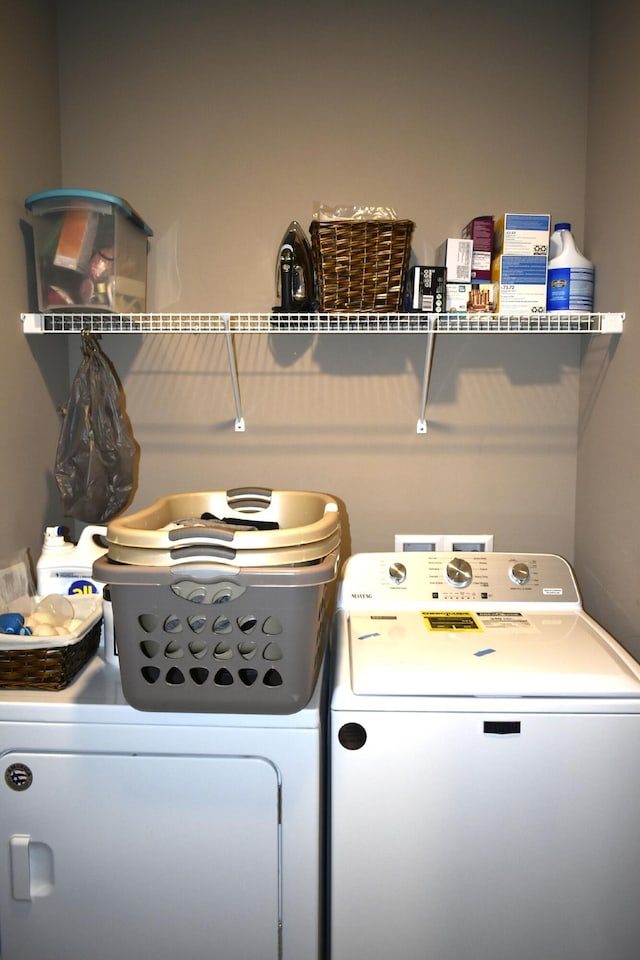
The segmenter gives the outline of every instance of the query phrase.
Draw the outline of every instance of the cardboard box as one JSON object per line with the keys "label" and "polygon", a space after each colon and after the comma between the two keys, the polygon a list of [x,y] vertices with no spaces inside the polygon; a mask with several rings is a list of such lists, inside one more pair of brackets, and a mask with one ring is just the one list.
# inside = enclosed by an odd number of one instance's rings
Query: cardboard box
{"label": "cardboard box", "polygon": [[550,216],[546,214],[525,214],[505,213],[496,221],[494,229],[494,258],[501,255],[518,256],[542,256],[547,257],[549,244]]}
{"label": "cardboard box", "polygon": [[428,313],[441,313],[445,311],[446,299],[446,267],[438,266],[417,266],[410,269],[408,275],[405,301],[407,310]]}
{"label": "cardboard box", "polygon": [[495,313],[498,291],[498,284],[487,280],[487,282],[462,284],[446,283],[446,313]]}
{"label": "cardboard box", "polygon": [[502,255],[494,258],[492,265],[492,278],[498,285],[496,310],[501,313],[517,313],[522,314],[545,313],[546,307],[547,258],[539,255],[523,256]]}
{"label": "cardboard box", "polygon": [[491,263],[493,250],[494,222],[493,216],[487,215],[474,218],[462,229],[462,237],[472,240],[473,248],[471,264],[471,281],[489,281],[491,277]]}
{"label": "cardboard box", "polygon": [[447,283],[466,283],[471,281],[471,265],[473,249],[473,243],[472,239],[454,238],[449,238],[436,250],[436,263],[447,268]]}
{"label": "cardboard box", "polygon": [[98,215],[93,211],[86,209],[70,209],[65,212],[53,262],[54,266],[81,272],[87,268],[92,252],[98,224]]}
{"label": "cardboard box", "polygon": [[446,299],[445,304],[447,313],[454,313],[467,312],[467,307],[472,287],[471,283],[446,283]]}
{"label": "cardboard box", "polygon": [[499,291],[497,283],[489,281],[490,282],[472,283],[469,297],[467,305],[467,312],[472,313],[493,313],[497,311],[498,295]]}

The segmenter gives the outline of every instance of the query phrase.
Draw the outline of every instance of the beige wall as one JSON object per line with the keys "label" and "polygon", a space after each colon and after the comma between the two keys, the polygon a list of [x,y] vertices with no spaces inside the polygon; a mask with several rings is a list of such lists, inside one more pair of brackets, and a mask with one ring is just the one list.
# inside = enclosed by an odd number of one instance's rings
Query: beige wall
{"label": "beige wall", "polygon": [[[640,656],[637,479],[640,460],[637,421],[637,222],[639,8],[622,0],[593,0],[590,50],[587,1],[466,3],[400,2],[390,10],[375,4],[309,3],[282,26],[282,6],[271,2],[114,2],[105,10],[73,0],[58,3],[62,85],[58,111],[55,4],[46,0],[5,0],[0,6],[0,240],[3,298],[0,441],[5,453],[0,503],[3,557],[26,545],[37,551],[43,525],[62,518],[51,476],[59,423],[55,408],[68,396],[65,338],[22,336],[18,314],[29,306],[22,226],[26,194],[57,185],[91,186],[129,197],[154,227],[150,306],[176,310],[266,310],[272,304],[274,251],[290,218],[308,222],[313,201],[390,203],[416,221],[415,251],[423,258],[474,214],[512,209],[544,210],[571,221],[597,267],[597,307],[628,312],[623,338],[589,337],[578,369],[579,345],[572,338],[441,337],[437,347],[426,438],[415,435],[424,344],[421,338],[237,338],[247,433],[235,434],[224,344],[219,337],[107,337],[103,344],[121,372],[142,456],[138,505],[172,490],[256,482],[282,487],[319,487],[336,493],[346,504],[354,549],[388,548],[394,531],[480,530],[496,533],[496,546],[574,553],[574,502],[577,498],[575,560],[587,608]],[[77,365],[77,340],[71,337],[70,370]]]}
{"label": "beige wall", "polygon": [[638,251],[640,138],[638,57],[640,52],[640,6],[618,0],[594,3],[591,55],[587,209],[590,248],[597,267],[597,286],[599,305],[627,311],[624,335],[618,340],[592,339],[585,350],[581,380],[576,534],[576,564],[587,607],[640,658],[640,512],[639,508],[640,448],[640,393],[637,386],[640,355],[637,304],[640,298]]}
{"label": "beige wall", "polygon": [[[103,341],[123,379],[142,456],[137,505],[176,489],[258,482],[280,487],[319,487],[336,493],[346,504],[353,549],[387,548],[395,531],[481,530],[496,533],[496,547],[574,552],[574,502],[577,496],[575,560],[587,607],[638,654],[637,470],[634,301],[638,280],[632,243],[637,218],[637,12],[631,4],[594,1],[590,50],[587,2],[486,4],[400,3],[390,13],[375,5],[309,4],[290,24],[278,25],[276,3],[113,2],[108,19],[76,0],[60,2],[61,114],[58,105],[54,2],[6,0],[0,7],[0,116],[3,147],[0,164],[0,247],[5,265],[1,443],[23,461],[2,480],[3,556],[27,544],[37,552],[42,525],[61,519],[52,473],[59,423],[55,408],[68,396],[65,338],[22,337],[18,314],[30,306],[23,244],[24,196],[57,185],[93,186],[129,197],[156,229],[151,261],[151,308],[170,310],[267,310],[272,303],[274,250],[290,218],[309,221],[313,201],[390,203],[417,223],[414,248],[428,260],[439,242],[477,212],[534,209],[570,219],[598,269],[597,306],[628,312],[624,338],[441,337],[437,345],[426,438],[415,434],[425,342],[419,337],[236,338],[247,432],[237,435],[224,343],[219,337],[111,337]],[[70,338],[69,371],[77,366],[77,339]]]}
{"label": "beige wall", "polygon": [[25,248],[22,225],[27,219],[23,201],[30,192],[59,184],[60,164],[55,11],[51,0],[4,0],[0,5],[0,248],[2,288],[2,316],[0,324],[0,411],[0,445],[4,454],[0,488],[0,559],[5,560],[27,545],[37,557],[42,539],[42,525],[54,522],[59,509],[51,474],[59,427],[55,406],[63,400],[67,391],[66,350],[64,340],[25,339],[19,314],[29,308]]}
{"label": "beige wall", "polygon": [[[298,5],[290,17],[277,2],[166,0],[136,4],[117,0],[105,11],[75,0],[60,3],[60,28],[63,184],[106,190],[127,197],[155,229],[151,271],[151,308],[178,311],[268,310],[274,301],[273,277],[276,248],[291,218],[309,224],[313,203],[388,203],[417,223],[414,248],[420,260],[431,260],[436,246],[476,214],[536,210],[571,219],[581,240],[585,178],[588,3],[572,0],[559,10],[554,2],[441,3],[403,0],[393,5],[335,0]],[[233,432],[234,405],[222,337],[175,336],[146,338],[111,337],[103,344],[121,373],[142,458],[136,506],[175,489],[217,489],[247,483],[329,490],[346,503],[353,550],[392,549],[394,532],[493,532],[499,549],[524,548],[573,553],[579,344],[572,338],[442,336],[437,344],[426,437],[415,435],[425,346],[423,337],[236,338],[246,434]],[[562,61],[563,109],[553,106]]]}

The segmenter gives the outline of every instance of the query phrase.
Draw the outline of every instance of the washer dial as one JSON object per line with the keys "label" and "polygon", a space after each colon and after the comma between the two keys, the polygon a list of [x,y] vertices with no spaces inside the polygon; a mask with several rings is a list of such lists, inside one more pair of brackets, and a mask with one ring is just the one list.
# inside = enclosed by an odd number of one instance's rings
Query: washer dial
{"label": "washer dial", "polygon": [[530,580],[530,570],[528,565],[523,562],[517,562],[512,565],[510,572],[511,579],[518,585],[524,585]]}
{"label": "washer dial", "polygon": [[392,582],[396,584],[400,584],[404,582],[406,578],[407,572],[406,566],[402,562],[396,561],[391,564],[388,569],[388,575]]}
{"label": "washer dial", "polygon": [[446,564],[445,574],[448,581],[453,585],[457,587],[465,587],[471,584],[473,577],[473,573],[471,565],[465,558],[454,557]]}

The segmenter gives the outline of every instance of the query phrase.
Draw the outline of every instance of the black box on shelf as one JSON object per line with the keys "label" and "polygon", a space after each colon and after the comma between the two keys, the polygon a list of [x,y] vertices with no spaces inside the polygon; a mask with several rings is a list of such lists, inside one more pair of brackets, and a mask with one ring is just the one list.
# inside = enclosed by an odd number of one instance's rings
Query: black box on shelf
{"label": "black box on shelf", "polygon": [[405,293],[405,310],[427,313],[444,313],[446,308],[446,282],[447,272],[445,266],[416,266],[409,269]]}

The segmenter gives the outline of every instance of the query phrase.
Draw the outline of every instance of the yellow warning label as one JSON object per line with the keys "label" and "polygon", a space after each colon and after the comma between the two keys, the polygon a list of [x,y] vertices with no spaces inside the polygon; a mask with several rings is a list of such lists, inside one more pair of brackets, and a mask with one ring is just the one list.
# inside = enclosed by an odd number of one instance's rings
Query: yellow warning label
{"label": "yellow warning label", "polygon": [[431,631],[469,631],[482,632],[482,626],[472,612],[446,611],[422,611],[422,615],[426,628]]}

